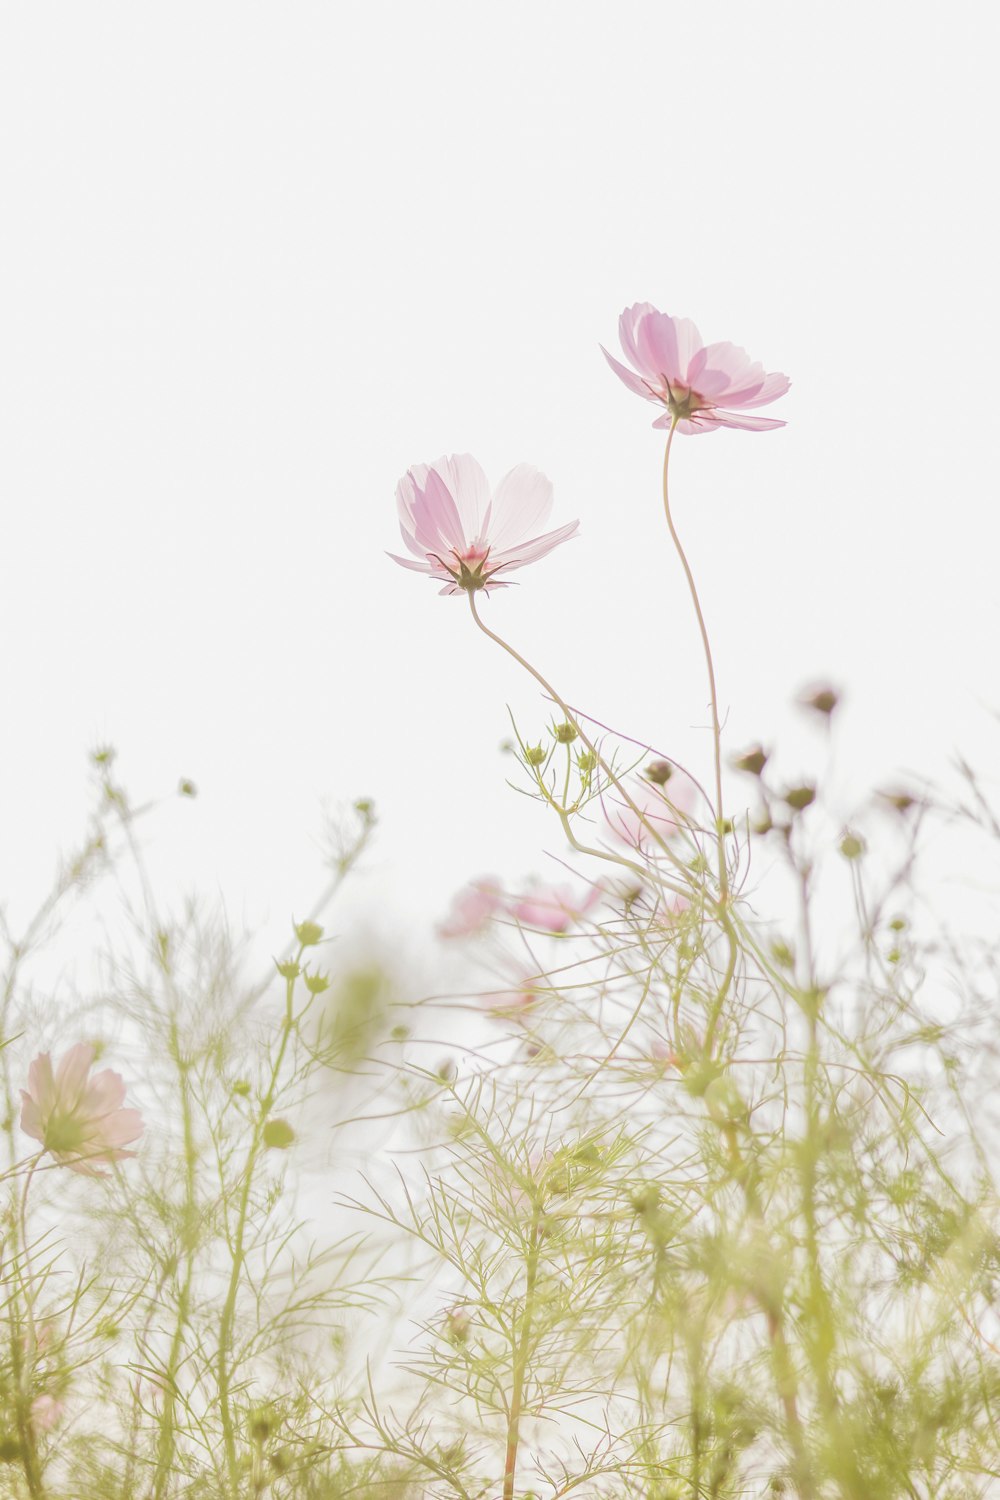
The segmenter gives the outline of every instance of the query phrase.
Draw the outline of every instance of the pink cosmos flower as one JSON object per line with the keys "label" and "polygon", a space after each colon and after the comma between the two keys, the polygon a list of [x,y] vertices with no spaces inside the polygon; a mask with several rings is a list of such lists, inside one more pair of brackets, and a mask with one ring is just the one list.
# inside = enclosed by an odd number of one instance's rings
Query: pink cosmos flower
{"label": "pink cosmos flower", "polygon": [[577,896],[569,886],[535,887],[523,897],[512,899],[508,905],[509,914],[523,925],[554,934],[564,934],[600,901],[604,893],[600,884],[592,884],[583,896]]}
{"label": "pink cosmos flower", "polygon": [[661,313],[649,303],[638,303],[624,310],[619,321],[620,340],[625,354],[637,374],[602,349],[612,369],[632,392],[667,408],[652,426],[669,429],[675,420],[679,431],[687,434],[712,431],[722,426],[757,431],[785,426],[783,421],[742,414],[746,409],[767,405],[787,392],[791,381],[781,373],[768,374],[741,348],[726,341],[705,346],[693,322]]}
{"label": "pink cosmos flower", "polygon": [[63,1417],[65,1410],[65,1402],[59,1397],[52,1394],[43,1392],[34,1398],[31,1404],[31,1416],[36,1430],[44,1432],[52,1429]]}
{"label": "pink cosmos flower", "polygon": [[665,840],[676,836],[695,803],[696,793],[694,785],[683,772],[676,772],[665,786],[654,784],[642,777],[633,776],[624,783],[624,789],[637,811],[618,793],[610,792],[603,803],[604,817],[610,831],[632,849],[642,853],[655,853],[656,836]]}
{"label": "pink cosmos flower", "polygon": [[485,930],[498,910],[504,904],[504,894],[500,882],[492,877],[485,877],[472,882],[454,896],[447,918],[437,926],[438,935],[445,939],[454,939],[477,935]]}
{"label": "pink cosmos flower", "polygon": [[548,517],[553,502],[551,481],[530,465],[518,465],[502,479],[492,497],[486,476],[476,460],[466,453],[411,467],[397,485],[396,495],[403,541],[419,562],[389,554],[399,564],[444,582],[443,594],[455,594],[508,586],[502,575],[537,560],[577,532],[577,520],[542,535],[532,535]]}
{"label": "pink cosmos flower", "polygon": [[21,1128],[50,1152],[57,1162],[85,1175],[108,1176],[100,1164],[136,1156],[136,1152],[124,1148],[142,1134],[143,1123],[138,1110],[122,1108],[126,1090],[120,1075],[107,1068],[90,1076],[96,1048],[89,1043],[77,1043],[65,1054],[54,1073],[50,1053],[39,1054],[29,1066],[28,1091],[22,1090]]}

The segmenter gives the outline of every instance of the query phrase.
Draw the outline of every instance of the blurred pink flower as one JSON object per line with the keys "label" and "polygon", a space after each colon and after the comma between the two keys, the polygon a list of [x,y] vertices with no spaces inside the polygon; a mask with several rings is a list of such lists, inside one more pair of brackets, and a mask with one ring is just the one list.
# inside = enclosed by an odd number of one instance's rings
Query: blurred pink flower
{"label": "blurred pink flower", "polygon": [[677,834],[695,805],[695,786],[683,772],[676,772],[665,787],[655,784],[641,777],[631,777],[624,785],[625,792],[638,811],[628,804],[620,793],[612,791],[604,799],[603,809],[605,821],[610,831],[620,840],[634,850],[646,852],[655,847],[655,835],[667,840]]}
{"label": "blurred pink flower", "polygon": [[548,478],[529,465],[518,465],[501,480],[492,498],[487,478],[477,461],[466,453],[411,467],[397,485],[396,495],[403,541],[419,562],[389,554],[399,564],[444,582],[443,594],[457,594],[506,586],[507,581],[498,576],[537,560],[577,532],[577,520],[542,535],[531,535],[548,517],[552,504],[552,487]]}
{"label": "blurred pink flower", "polygon": [[726,341],[705,346],[693,322],[661,313],[649,303],[638,303],[622,312],[619,322],[619,334],[623,350],[637,375],[601,348],[612,369],[632,392],[668,408],[652,425],[669,429],[676,417],[678,431],[689,434],[710,431],[722,426],[750,430],[765,430],[785,426],[784,421],[734,413],[731,408],[745,409],[767,405],[787,392],[791,381],[781,373],[768,374],[741,348]]}
{"label": "blurred pink flower", "polygon": [[492,877],[484,877],[470,883],[453,897],[448,916],[437,928],[438,935],[446,940],[476,935],[485,930],[498,910],[505,903],[501,883]]}
{"label": "blurred pink flower", "polygon": [[507,908],[510,915],[523,925],[554,934],[562,934],[579,921],[600,901],[604,893],[601,884],[593,884],[578,897],[568,885],[534,888],[522,897],[510,899]]}
{"label": "blurred pink flower", "polygon": [[508,991],[488,993],[479,997],[494,1018],[513,1020],[521,1024],[527,1024],[530,1013],[544,995],[552,992],[540,986],[542,982],[537,974],[514,979],[514,988]]}
{"label": "blurred pink flower", "polygon": [[79,1042],[66,1052],[54,1073],[50,1053],[40,1053],[29,1066],[28,1091],[22,1090],[21,1128],[50,1152],[57,1162],[85,1175],[109,1176],[99,1164],[136,1156],[136,1152],[124,1148],[142,1134],[143,1123],[138,1110],[122,1108],[126,1090],[120,1075],[109,1069],[90,1075],[95,1055],[94,1045]]}
{"label": "blurred pink flower", "polygon": [[47,1431],[54,1427],[61,1420],[65,1410],[65,1402],[57,1396],[43,1392],[34,1398],[31,1404],[31,1414],[34,1427],[39,1431]]}

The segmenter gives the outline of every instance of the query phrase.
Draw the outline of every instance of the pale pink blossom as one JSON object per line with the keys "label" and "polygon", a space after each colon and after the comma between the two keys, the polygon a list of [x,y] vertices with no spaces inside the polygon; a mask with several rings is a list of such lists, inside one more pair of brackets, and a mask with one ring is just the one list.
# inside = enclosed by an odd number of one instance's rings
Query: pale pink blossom
{"label": "pale pink blossom", "polygon": [[454,895],[447,918],[437,926],[438,935],[446,940],[478,935],[486,930],[499,909],[504,905],[504,894],[500,882],[492,877],[484,877],[472,882]]}
{"label": "pale pink blossom", "polygon": [[493,992],[480,997],[484,1005],[494,1018],[513,1020],[525,1025],[531,1012],[548,990],[539,987],[541,982],[538,975],[533,975],[515,979],[511,990],[500,992]]}
{"label": "pale pink blossom", "polygon": [[569,886],[565,884],[556,886],[537,886],[521,897],[511,899],[508,905],[509,914],[525,926],[554,934],[563,934],[585,917],[601,899],[604,893],[600,884],[593,884],[584,892],[578,894]]}
{"label": "pale pink blossom", "polygon": [[138,1110],[122,1108],[126,1090],[120,1075],[108,1068],[90,1075],[96,1049],[89,1043],[77,1043],[65,1054],[54,1072],[50,1054],[42,1053],[29,1065],[28,1090],[22,1090],[21,1128],[50,1152],[57,1162],[85,1175],[109,1176],[100,1164],[136,1156],[136,1152],[124,1148],[141,1136],[144,1125]]}
{"label": "pale pink blossom", "polygon": [[768,373],[741,348],[727,341],[704,345],[694,322],[664,314],[648,303],[638,303],[624,310],[618,323],[622,348],[635,373],[601,348],[613,370],[631,391],[666,408],[652,426],[667,429],[676,422],[679,432],[691,434],[727,427],[759,431],[785,426],[783,421],[743,414],[747,409],[767,405],[787,392],[791,381],[782,373]]}
{"label": "pale pink blossom", "polygon": [[62,1418],[65,1411],[65,1402],[60,1398],[52,1394],[43,1392],[34,1398],[31,1404],[31,1415],[34,1427],[39,1431],[50,1431]]}
{"label": "pale pink blossom", "polygon": [[472,593],[508,585],[502,575],[539,559],[577,532],[577,520],[552,531],[536,535],[552,508],[552,483],[533,467],[521,464],[508,472],[491,495],[487,478],[477,461],[466,453],[411,467],[397,485],[396,495],[403,541],[416,560],[391,555],[399,564],[444,582],[443,594]]}
{"label": "pale pink blossom", "polygon": [[637,776],[630,777],[623,785],[624,795],[616,790],[610,791],[603,800],[604,819],[610,831],[622,842],[638,852],[647,853],[655,850],[657,838],[666,840],[675,837],[688,820],[695,803],[696,793],[694,785],[684,773],[676,772],[664,787]]}

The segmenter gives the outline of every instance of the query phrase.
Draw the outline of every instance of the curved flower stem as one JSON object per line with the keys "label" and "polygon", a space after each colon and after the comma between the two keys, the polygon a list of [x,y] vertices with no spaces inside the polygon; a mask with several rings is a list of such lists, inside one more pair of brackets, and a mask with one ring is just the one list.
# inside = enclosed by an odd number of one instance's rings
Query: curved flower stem
{"label": "curved flower stem", "polygon": [[[596,746],[582,729],[578,718],[546,679],[513,647],[484,623],[477,609],[474,592],[470,589],[467,593],[473,618],[478,628],[535,679],[552,701],[556,703],[568,722],[573,724],[584,746],[594,755],[596,764],[620,794],[628,807],[638,818],[641,824],[677,868],[683,869],[681,863],[662,837],[630,796],[628,792],[600,754]],[[633,869],[637,868],[633,863],[612,855],[605,857]],[[686,895],[686,889],[670,885],[670,889],[677,894]],[[564,827],[568,820],[564,817]]]}
{"label": "curved flower stem", "polygon": [[728,899],[729,883],[721,827],[723,815],[722,793],[721,728],[718,707],[718,697],[712,651],[694,576],[675,526],[670,507],[668,481],[668,471],[672,442],[677,423],[676,417],[669,432],[665,450],[663,468],[663,500],[665,516],[671,538],[685,573],[701,636],[709,681],[712,721],[714,772],[716,802],[715,809],[717,842],[719,858],[719,884],[723,900]]}
{"label": "curved flower stem", "polygon": [[709,682],[712,723],[715,799],[715,829],[718,865],[719,895],[719,917],[727,938],[729,953],[725,972],[710,1014],[706,1040],[706,1050],[711,1051],[723,1004],[734,975],[738,953],[737,940],[730,913],[730,885],[724,838],[722,778],[721,732],[716,679],[711,645],[694,576],[673,520],[669,497],[668,474],[672,443],[678,420],[675,416],[669,431],[664,454],[662,487],[664,512],[670,536],[686,577],[701,637]]}

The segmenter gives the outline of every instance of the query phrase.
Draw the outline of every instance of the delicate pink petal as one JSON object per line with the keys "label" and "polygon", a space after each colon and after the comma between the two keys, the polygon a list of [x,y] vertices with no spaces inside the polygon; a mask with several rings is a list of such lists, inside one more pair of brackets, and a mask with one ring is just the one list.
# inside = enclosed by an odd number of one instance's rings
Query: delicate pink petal
{"label": "delicate pink petal", "polygon": [[56,1096],[55,1081],[50,1054],[46,1052],[38,1055],[29,1066],[28,1075],[28,1091],[42,1109],[47,1109]]}
{"label": "delicate pink petal", "polygon": [[713,425],[749,431],[762,431],[780,428],[786,425],[785,421],[713,410],[698,416],[711,421]]}
{"label": "delicate pink petal", "polygon": [[657,399],[644,380],[630,371],[607,351],[603,346],[599,346],[610,366],[623,383],[634,393],[648,399]]}
{"label": "delicate pink petal", "polygon": [[387,555],[403,567],[426,574],[432,574],[443,570],[426,561],[418,562],[400,557],[398,555],[387,553]]}
{"label": "delicate pink petal", "polygon": [[[779,372],[774,372],[766,375],[761,388],[752,399],[741,398],[738,403],[741,408],[755,407],[768,404],[783,395],[789,390],[791,383],[790,378]],[[726,405],[734,404],[732,395],[726,397]]]}
{"label": "delicate pink petal", "polygon": [[501,551],[529,536],[545,523],[551,511],[553,502],[553,488],[550,480],[538,470],[528,464],[520,464],[502,478],[497,488],[493,505],[493,520],[489,536],[491,551]]}
{"label": "delicate pink petal", "polygon": [[81,1043],[74,1044],[62,1058],[55,1076],[56,1088],[59,1094],[62,1108],[68,1112],[75,1108],[85,1087],[89,1071],[94,1059],[95,1049],[90,1043]]}
{"label": "delicate pink petal", "polygon": [[505,553],[497,554],[491,553],[490,565],[493,572],[522,566],[537,560],[546,555],[558,545],[578,533],[579,521],[573,521],[553,531],[509,549]]}
{"label": "delicate pink petal", "polygon": [[144,1123],[140,1112],[134,1109],[120,1109],[102,1121],[100,1133],[100,1145],[113,1149],[127,1146],[141,1137],[144,1131]]}
{"label": "delicate pink petal", "polygon": [[91,1076],[81,1095],[81,1106],[87,1114],[94,1115],[109,1114],[120,1107],[124,1102],[126,1091],[124,1082],[118,1073],[108,1068]]}
{"label": "delicate pink petal", "polygon": [[[636,340],[636,331],[641,321],[649,314],[653,314],[657,311],[650,302],[635,304],[623,311],[619,319],[619,335],[621,344],[626,356],[637,370],[645,369]],[[654,371],[657,376],[662,372]]]}
{"label": "delicate pink petal", "polygon": [[44,1143],[44,1127],[39,1105],[29,1094],[22,1090],[21,1094],[22,1104],[20,1123],[22,1131],[40,1143]]}
{"label": "delicate pink petal", "polygon": [[480,535],[486,514],[490,506],[490,491],[488,479],[478,461],[469,454],[463,453],[440,458],[431,466],[438,475],[453,498],[465,539],[470,540]]}

